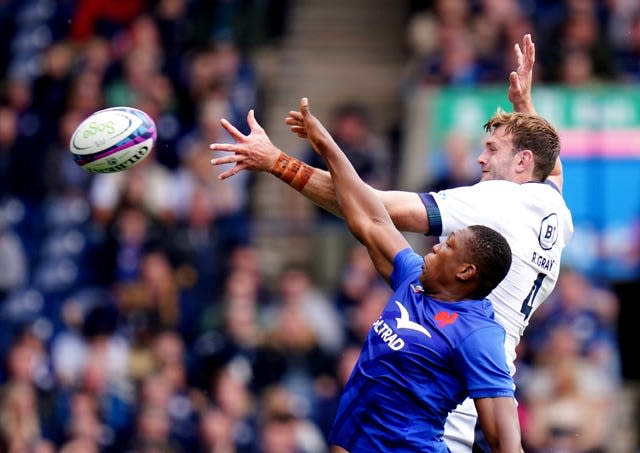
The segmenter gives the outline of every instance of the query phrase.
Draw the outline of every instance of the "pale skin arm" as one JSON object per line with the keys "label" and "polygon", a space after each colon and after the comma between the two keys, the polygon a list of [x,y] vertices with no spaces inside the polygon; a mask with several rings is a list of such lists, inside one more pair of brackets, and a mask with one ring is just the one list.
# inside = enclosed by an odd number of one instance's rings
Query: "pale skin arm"
{"label": "pale skin arm", "polygon": [[[240,133],[226,120],[222,119],[222,125],[235,140],[237,144],[213,144],[209,147],[213,150],[234,152],[234,155],[226,156],[212,159],[212,165],[235,163],[234,167],[219,175],[219,179],[225,179],[244,170],[269,172],[273,173],[273,167],[282,151],[274,145],[255,119],[254,112],[250,111],[247,118],[251,131],[247,136]],[[428,217],[424,206],[417,193],[402,191],[382,191],[373,189],[386,207],[396,227],[402,231],[407,231],[428,234],[429,230]],[[536,113],[531,97],[532,70],[535,59],[535,48],[530,35],[524,35],[522,48],[517,43],[514,48],[518,62],[518,68],[510,74],[508,96],[516,111]],[[330,173],[319,169],[313,169],[313,173],[300,192],[314,203],[337,216],[344,217],[336,198]],[[300,138],[308,138],[302,122],[300,112],[291,111],[285,121]],[[562,179],[561,166],[559,160],[550,179],[561,189]]]}
{"label": "pale skin arm", "polygon": [[[211,163],[215,165],[235,163],[234,167],[220,174],[218,179],[225,179],[243,170],[260,171],[272,173],[272,169],[282,151],[272,143],[264,130],[255,119],[254,111],[250,110],[247,116],[247,121],[250,128],[250,135],[245,135],[240,132],[225,119],[220,120],[222,125],[237,143],[232,144],[224,143],[217,143],[209,145],[212,150],[233,152],[235,154],[212,159]],[[384,204],[397,227],[402,230],[422,233],[426,233],[428,228],[427,215],[423,205],[416,193],[399,191],[381,191],[373,189]],[[300,192],[314,203],[337,216],[344,217],[341,208],[337,201],[330,172],[318,169],[314,169],[307,183]],[[290,126],[292,130],[301,137],[308,138],[303,126],[301,112],[291,111],[286,121]],[[323,126],[317,129],[319,135],[316,139],[333,139]]]}
{"label": "pale skin arm", "polygon": [[[514,51],[516,55],[518,65],[516,69],[509,74],[509,79],[508,98],[513,106],[514,111],[526,113],[537,114],[532,98],[533,67],[535,62],[535,46],[529,33],[523,37],[522,48],[517,42],[514,46]],[[548,178],[551,181],[562,191],[563,178],[562,165],[560,158],[558,158],[554,167]]]}
{"label": "pale skin arm", "polygon": [[[220,174],[217,178],[224,180],[244,170],[259,171],[270,173],[282,151],[273,144],[264,130],[257,121],[253,110],[250,110],[247,116],[247,122],[250,128],[250,135],[245,135],[240,132],[224,118],[220,123],[236,142],[235,144],[217,143],[209,145],[211,150],[232,152],[235,154],[212,159],[211,164],[216,165],[235,163],[232,168]],[[330,174],[316,168],[301,193],[317,205],[338,216],[343,216],[336,199]]]}
{"label": "pale skin arm", "polygon": [[475,399],[474,401],[478,414],[478,418],[485,436],[491,448],[493,453],[514,452],[523,452],[521,441],[520,429],[515,400],[509,397],[501,397],[499,398],[483,398]]}
{"label": "pale skin arm", "polygon": [[533,68],[535,61],[535,46],[529,33],[523,37],[522,48],[518,43],[514,44],[514,51],[518,65],[516,69],[509,74],[508,98],[514,109],[514,111],[533,114],[537,114],[532,98],[532,93]]}

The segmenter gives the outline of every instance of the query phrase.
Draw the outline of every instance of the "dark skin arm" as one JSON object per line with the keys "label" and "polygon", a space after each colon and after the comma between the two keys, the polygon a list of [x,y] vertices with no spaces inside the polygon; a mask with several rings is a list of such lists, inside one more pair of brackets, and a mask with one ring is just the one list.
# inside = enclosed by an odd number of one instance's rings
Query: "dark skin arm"
{"label": "dark skin arm", "polygon": [[503,397],[501,398],[480,398],[474,400],[480,424],[493,453],[522,452],[520,429],[515,401],[513,398]]}
{"label": "dark skin arm", "polygon": [[[302,98],[300,110],[304,125],[314,149],[325,159],[335,185],[336,195],[351,231],[366,247],[379,273],[387,279],[393,269],[393,259],[397,252],[409,246],[408,242],[394,226],[384,206],[369,186],[362,181],[345,155],[324,129],[321,123],[310,113],[307,98]],[[480,422],[486,437],[494,453],[513,452],[522,452],[519,425],[515,402],[514,398],[484,398],[475,400]]]}
{"label": "dark skin arm", "polygon": [[396,254],[401,250],[409,247],[409,243],[394,225],[384,205],[370,186],[365,183],[359,176],[351,163],[321,123],[310,113],[308,99],[302,98],[300,105],[300,111],[305,129],[315,151],[323,157],[329,170],[335,190],[336,198],[349,228],[354,236],[366,247],[375,266],[380,275],[388,281],[393,269],[393,260]]}

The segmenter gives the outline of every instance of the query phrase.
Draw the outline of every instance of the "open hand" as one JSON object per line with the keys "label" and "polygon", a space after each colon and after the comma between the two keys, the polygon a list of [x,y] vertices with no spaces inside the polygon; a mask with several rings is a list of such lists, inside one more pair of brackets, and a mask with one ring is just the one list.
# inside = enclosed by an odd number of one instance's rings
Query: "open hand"
{"label": "open hand", "polygon": [[522,50],[517,42],[514,46],[514,50],[516,55],[518,65],[515,71],[512,71],[509,76],[508,98],[516,111],[535,113],[531,95],[533,66],[535,61],[535,46],[529,33],[523,37]]}
{"label": "open hand", "polygon": [[249,110],[247,117],[247,121],[250,128],[250,135],[244,135],[235,127],[225,119],[221,119],[221,125],[231,136],[235,140],[236,144],[222,143],[215,143],[210,145],[210,149],[217,151],[223,151],[232,152],[235,154],[211,159],[211,165],[217,165],[235,163],[232,168],[220,174],[217,178],[222,180],[234,175],[243,170],[260,171],[267,171],[272,168],[278,157],[280,151],[271,141],[264,130],[257,121],[253,110]]}

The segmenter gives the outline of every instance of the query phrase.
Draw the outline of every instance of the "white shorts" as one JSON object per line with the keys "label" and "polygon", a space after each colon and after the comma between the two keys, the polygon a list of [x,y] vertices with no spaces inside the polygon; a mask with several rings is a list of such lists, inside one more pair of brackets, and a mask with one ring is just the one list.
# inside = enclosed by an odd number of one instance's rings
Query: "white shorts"
{"label": "white shorts", "polygon": [[477,420],[477,414],[473,400],[468,398],[448,415],[445,425],[444,438],[447,445],[452,453],[471,453],[473,446],[475,434],[475,428]]}

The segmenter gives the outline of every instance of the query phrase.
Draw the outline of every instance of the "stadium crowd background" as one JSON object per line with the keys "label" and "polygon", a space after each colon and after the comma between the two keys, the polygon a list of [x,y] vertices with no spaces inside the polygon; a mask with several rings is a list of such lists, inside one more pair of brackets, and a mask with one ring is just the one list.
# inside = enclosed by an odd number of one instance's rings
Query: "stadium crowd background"
{"label": "stadium crowd background", "polygon": [[[207,452],[318,453],[326,451],[326,438],[341,389],[359,349],[359,344],[389,294],[361,247],[351,244],[334,286],[321,285],[306,262],[285,267],[273,282],[266,280],[259,249],[253,241],[252,174],[241,174],[222,183],[215,179],[207,144],[220,140],[219,117],[241,126],[248,108],[261,109],[261,76],[251,57],[264,46],[275,50],[288,29],[288,0],[201,1],[181,0],[5,0],[0,2],[0,442],[2,452]],[[536,81],[580,86],[599,81],[637,82],[640,78],[640,6],[634,0],[425,1],[409,1],[407,24],[407,85],[504,84],[513,64],[511,46],[529,31],[537,44]],[[526,452],[637,452],[638,423],[633,401],[639,376],[625,371],[618,334],[620,299],[611,282],[595,281],[566,267],[550,300],[535,314],[520,347],[516,379]],[[145,110],[156,120],[159,134],[155,153],[136,169],[115,175],[92,175],[75,166],[66,148],[71,133],[83,118],[100,108],[127,104]],[[382,130],[368,130],[366,107],[349,105],[336,112],[334,130],[366,179],[379,188],[393,187],[397,143]],[[452,141],[438,178],[424,189],[437,189],[473,181],[476,175],[468,144]]]}

